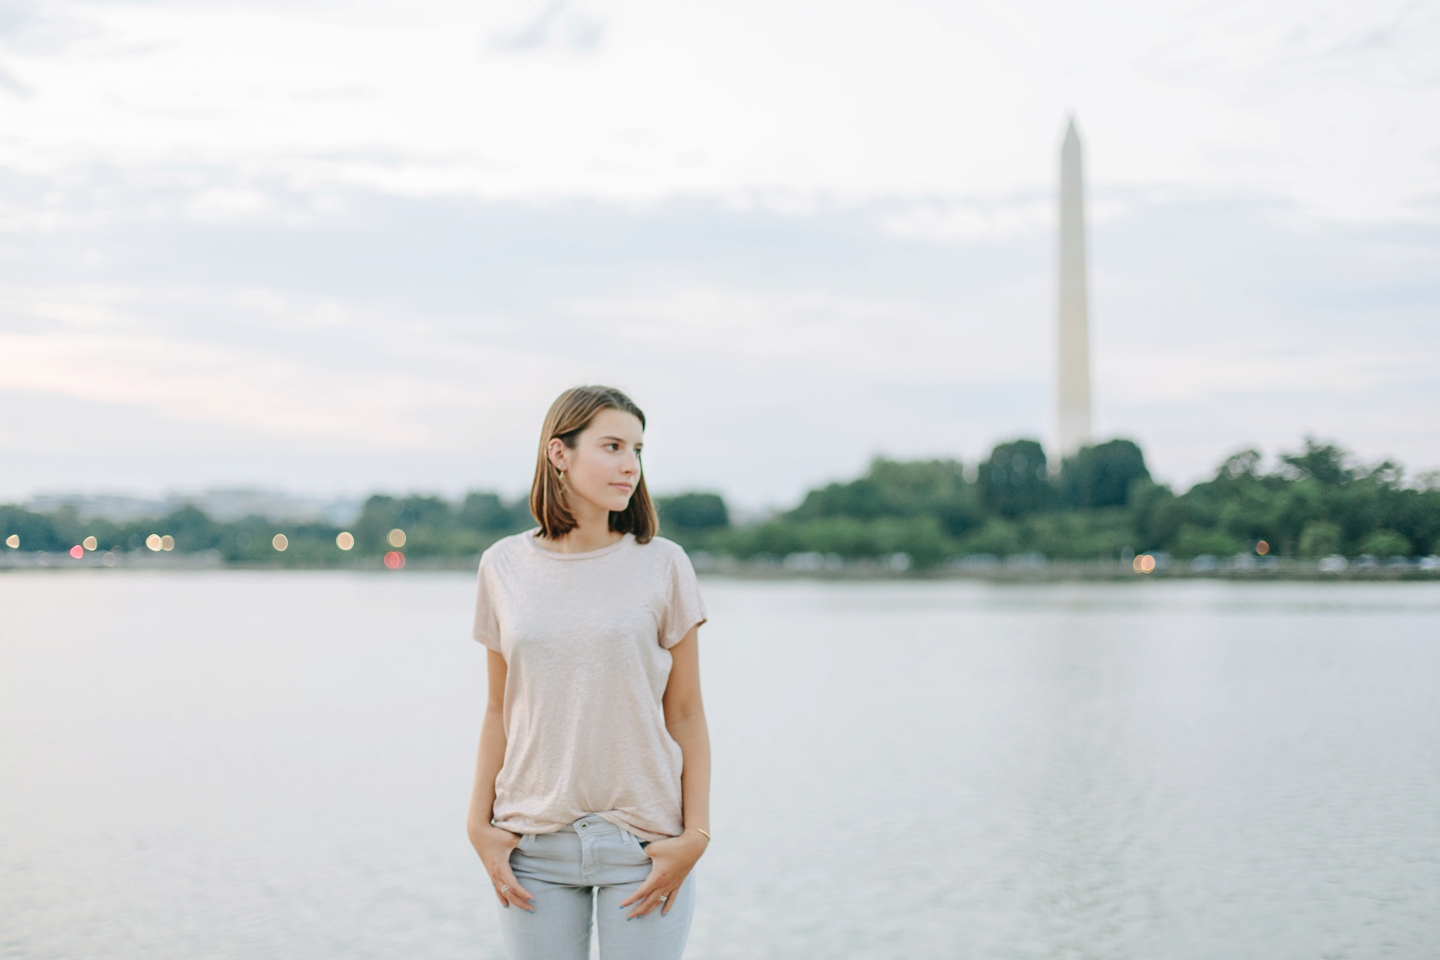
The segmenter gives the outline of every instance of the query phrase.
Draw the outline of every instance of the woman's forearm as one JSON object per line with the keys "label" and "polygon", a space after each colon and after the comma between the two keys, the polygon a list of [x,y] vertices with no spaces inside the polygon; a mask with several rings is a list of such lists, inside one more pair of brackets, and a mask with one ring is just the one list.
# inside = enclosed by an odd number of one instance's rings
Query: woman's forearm
{"label": "woman's forearm", "polygon": [[504,699],[508,673],[508,665],[501,654],[492,649],[487,652],[487,704],[477,754],[476,769],[466,827],[473,840],[477,831],[491,824],[495,797],[495,783],[504,763],[507,741],[504,719]]}
{"label": "woman's forearm", "polygon": [[492,822],[496,779],[503,765],[507,743],[503,722],[503,711],[492,704],[487,710],[483,724],[478,749],[475,775],[467,820],[467,828],[472,834],[478,827],[487,826]]}
{"label": "woman's forearm", "polygon": [[696,712],[667,725],[670,735],[681,748],[683,757],[682,786],[683,825],[686,830],[702,830],[708,832],[710,828],[709,798],[711,771],[711,756],[706,719],[703,711]]}

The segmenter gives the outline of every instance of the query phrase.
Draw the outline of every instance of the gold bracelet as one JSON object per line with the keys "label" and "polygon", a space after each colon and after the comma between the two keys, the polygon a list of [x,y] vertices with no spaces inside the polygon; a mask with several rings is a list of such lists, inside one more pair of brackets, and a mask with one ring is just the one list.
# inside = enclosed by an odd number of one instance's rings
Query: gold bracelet
{"label": "gold bracelet", "polygon": [[703,829],[696,827],[697,832],[701,833],[707,839],[707,843],[711,841],[711,838],[709,833]]}

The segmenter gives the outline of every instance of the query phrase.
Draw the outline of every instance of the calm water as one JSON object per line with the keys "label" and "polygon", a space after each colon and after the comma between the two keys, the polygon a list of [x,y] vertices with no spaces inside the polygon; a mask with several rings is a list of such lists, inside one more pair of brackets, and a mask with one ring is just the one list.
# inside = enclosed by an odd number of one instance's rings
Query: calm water
{"label": "calm water", "polygon": [[[716,755],[715,844],[701,866],[701,902],[687,958],[710,958],[1432,958],[1440,954],[1440,585],[1154,583],[1020,587],[961,584],[748,583],[705,581],[712,617],[701,641]],[[103,572],[0,575],[0,956],[35,958],[499,958],[491,893],[461,828],[483,696],[483,650],[467,639],[471,586],[468,576]]]}

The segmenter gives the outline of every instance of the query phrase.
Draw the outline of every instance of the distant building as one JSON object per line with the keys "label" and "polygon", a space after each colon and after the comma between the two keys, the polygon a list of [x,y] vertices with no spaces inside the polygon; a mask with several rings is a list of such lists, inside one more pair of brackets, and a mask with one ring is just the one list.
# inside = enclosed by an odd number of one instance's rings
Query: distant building
{"label": "distant building", "polygon": [[104,519],[121,524],[143,519],[159,517],[171,512],[175,507],[164,500],[117,495],[52,492],[35,495],[22,505],[34,513],[50,514],[66,508],[73,509],[81,520]]}
{"label": "distant building", "polygon": [[262,517],[272,522],[325,522],[342,525],[352,522],[360,513],[361,505],[358,500],[297,497],[280,492],[255,489],[213,489],[205,492],[187,494],[173,493],[161,499],[149,499],[125,496],[70,493],[45,493],[32,498],[24,505],[36,513],[52,513],[63,508],[73,508],[82,520],[102,518],[117,523],[126,523],[141,519],[162,517],[185,505],[195,506],[213,519],[224,522],[231,522],[253,516]]}
{"label": "distant building", "polygon": [[230,522],[252,516],[261,516],[273,522],[325,522],[342,525],[353,521],[360,513],[361,503],[352,499],[326,499],[295,496],[276,491],[243,488],[239,489],[212,489],[199,494],[175,495],[170,499],[195,506],[214,519]]}
{"label": "distant building", "polygon": [[1057,468],[1061,459],[1072,455],[1091,441],[1091,410],[1086,247],[1081,143],[1072,117],[1066,132],[1061,152],[1058,300],[1058,356],[1056,390],[1057,412]]}

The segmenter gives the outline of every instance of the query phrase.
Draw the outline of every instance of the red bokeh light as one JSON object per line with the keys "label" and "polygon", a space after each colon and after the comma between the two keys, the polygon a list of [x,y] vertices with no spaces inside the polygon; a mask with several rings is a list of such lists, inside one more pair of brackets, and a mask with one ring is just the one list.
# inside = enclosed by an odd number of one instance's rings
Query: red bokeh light
{"label": "red bokeh light", "polygon": [[389,551],[384,556],[384,562],[387,568],[392,569],[399,569],[404,567],[405,563],[405,556],[401,553],[397,551]]}
{"label": "red bokeh light", "polygon": [[81,559],[84,555],[84,550],[83,546],[77,544],[70,549],[69,552],[70,556],[76,559]]}

